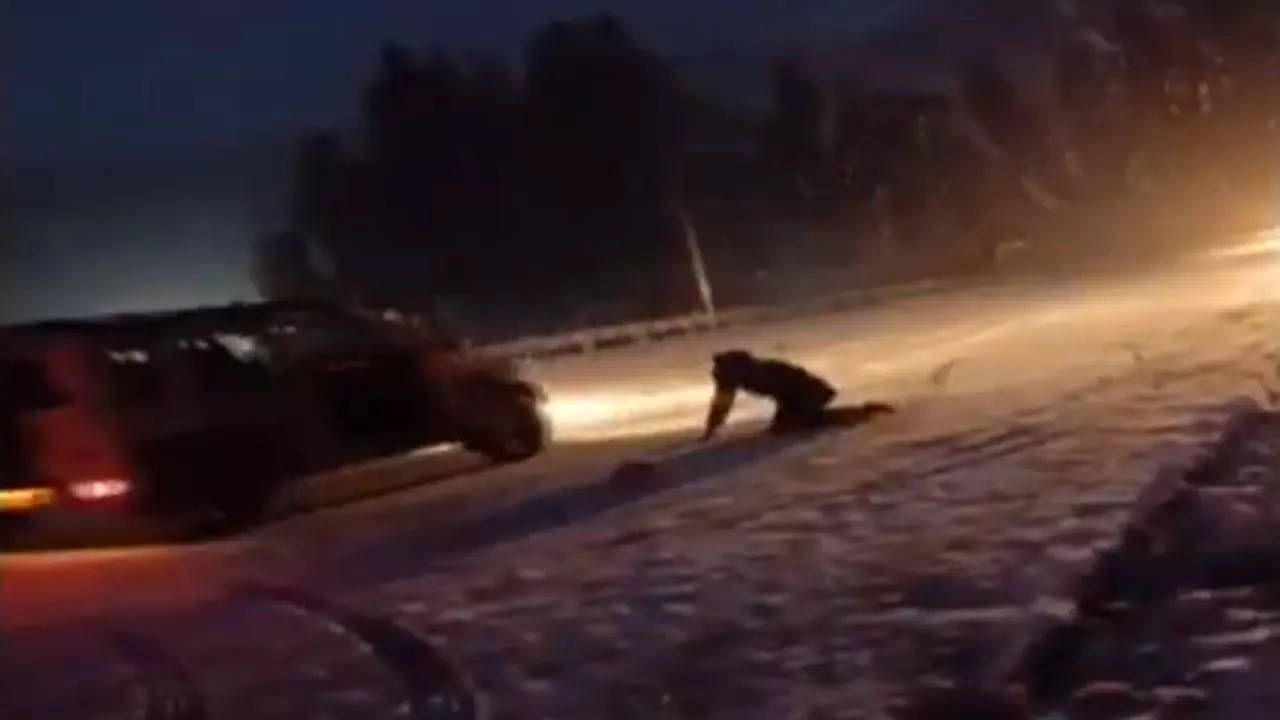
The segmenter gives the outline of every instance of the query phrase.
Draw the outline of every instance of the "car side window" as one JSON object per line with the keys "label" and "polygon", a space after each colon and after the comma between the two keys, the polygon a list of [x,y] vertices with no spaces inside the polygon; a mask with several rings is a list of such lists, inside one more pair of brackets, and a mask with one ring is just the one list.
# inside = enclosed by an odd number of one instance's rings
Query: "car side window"
{"label": "car side window", "polygon": [[188,360],[193,363],[201,388],[208,392],[256,391],[265,389],[270,383],[270,369],[264,352],[258,344],[245,336],[216,336],[185,341],[178,345]]}
{"label": "car side window", "polygon": [[105,367],[109,398],[112,403],[125,406],[142,404],[156,400],[162,392],[162,379],[160,371],[154,364],[150,353],[143,349],[105,349]]}

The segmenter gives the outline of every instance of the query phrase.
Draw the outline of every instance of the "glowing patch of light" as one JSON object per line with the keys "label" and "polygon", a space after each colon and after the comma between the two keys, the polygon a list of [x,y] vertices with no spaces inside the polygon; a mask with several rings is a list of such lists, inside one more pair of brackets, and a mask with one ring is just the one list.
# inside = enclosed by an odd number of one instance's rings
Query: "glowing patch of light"
{"label": "glowing patch of light", "polygon": [[108,350],[106,354],[111,361],[120,364],[146,364],[151,360],[148,352],[144,350],[138,350],[118,351]]}
{"label": "glowing patch of light", "polygon": [[215,334],[214,339],[230,354],[237,360],[243,362],[253,362],[265,357],[265,351],[260,342],[254,337],[249,335],[229,334]]}
{"label": "glowing patch of light", "polygon": [[558,397],[553,390],[546,411],[557,429],[571,429],[624,422],[638,417],[670,412],[675,408],[688,407],[692,405],[709,403],[712,392],[709,383],[704,383],[649,392],[638,391],[593,392]]}
{"label": "glowing patch of light", "polygon": [[117,478],[103,478],[90,480],[72,482],[69,486],[69,490],[72,496],[79,500],[88,502],[97,501],[118,497],[128,494],[132,490],[132,485],[128,480]]}
{"label": "glowing patch of light", "polygon": [[26,512],[54,504],[56,500],[55,492],[48,488],[18,488],[6,490],[0,490],[0,512]]}
{"label": "glowing patch of light", "polygon": [[1255,234],[1252,241],[1236,245],[1212,250],[1203,254],[1207,257],[1224,260],[1251,257],[1272,254],[1280,254],[1280,228],[1274,228]]}
{"label": "glowing patch of light", "polygon": [[411,450],[405,453],[405,457],[412,458],[417,458],[434,456],[447,454],[453,451],[452,447],[448,445],[427,445]]}
{"label": "glowing patch of light", "polygon": [[[668,382],[649,391],[641,389],[557,393],[553,388],[545,410],[551,421],[555,439],[567,441],[589,441],[631,438],[674,432],[699,431],[712,395],[712,386],[709,380],[675,387]],[[733,414],[733,422],[757,419],[768,413],[768,402],[740,395]]]}

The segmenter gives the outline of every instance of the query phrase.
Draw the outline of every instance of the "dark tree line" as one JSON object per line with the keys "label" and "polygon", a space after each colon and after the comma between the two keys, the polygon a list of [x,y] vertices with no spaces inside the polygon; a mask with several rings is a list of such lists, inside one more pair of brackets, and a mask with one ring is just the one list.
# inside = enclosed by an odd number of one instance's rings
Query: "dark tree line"
{"label": "dark tree line", "polygon": [[[1067,9],[1049,86],[1033,87],[992,58],[975,58],[958,72],[954,92],[936,95],[883,94],[830,85],[802,63],[784,59],[774,67],[772,107],[759,116],[730,110],[687,93],[673,71],[610,17],[550,25],[533,35],[518,72],[497,58],[418,55],[389,46],[366,96],[361,137],[345,141],[323,134],[304,140],[297,159],[293,228],[263,241],[257,277],[270,296],[316,295],[423,308],[439,297],[504,301],[525,312],[566,309],[618,302],[609,319],[685,311],[697,305],[697,286],[690,274],[684,234],[697,231],[724,301],[751,301],[750,270],[782,258],[825,268],[909,264],[919,272],[984,269],[1009,240],[1050,253],[1102,253],[1157,237],[1232,229],[1259,221],[1275,198],[1277,34],[1280,6],[1261,0],[1185,0],[1173,3],[1078,0]],[[332,278],[313,269],[317,248],[332,261]]]}
{"label": "dark tree line", "polygon": [[[366,94],[363,137],[348,147],[332,135],[316,135],[302,143],[295,180],[294,233],[320,245],[334,261],[337,280],[362,301],[419,306],[432,298],[485,293],[527,298],[601,294],[624,284],[669,311],[688,301],[692,287],[676,292],[676,302],[660,296],[667,259],[680,248],[677,203],[678,157],[687,100],[675,77],[655,56],[636,45],[618,21],[602,18],[585,22],[552,24],[532,38],[519,76],[497,58],[456,58],[440,53],[418,58],[402,47],[386,47],[378,74]],[[265,240],[259,266],[286,269],[282,237]],[[275,285],[296,286],[287,277]]]}

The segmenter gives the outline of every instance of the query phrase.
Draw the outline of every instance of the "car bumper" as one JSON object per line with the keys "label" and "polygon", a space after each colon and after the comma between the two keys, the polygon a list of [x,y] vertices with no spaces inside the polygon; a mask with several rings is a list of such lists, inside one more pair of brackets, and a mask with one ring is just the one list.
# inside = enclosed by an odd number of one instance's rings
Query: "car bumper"
{"label": "car bumper", "polygon": [[165,539],[178,533],[177,521],[171,520],[166,525],[158,518],[151,518],[131,511],[127,504],[106,502],[98,503],[79,501],[49,487],[24,487],[0,489],[0,551],[8,550],[95,546],[138,543]]}

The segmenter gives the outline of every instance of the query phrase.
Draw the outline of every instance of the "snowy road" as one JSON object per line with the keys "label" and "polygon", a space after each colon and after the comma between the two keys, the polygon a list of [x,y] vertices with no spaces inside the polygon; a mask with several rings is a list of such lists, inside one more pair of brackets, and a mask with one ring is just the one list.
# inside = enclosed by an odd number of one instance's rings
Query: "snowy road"
{"label": "snowy road", "polygon": [[[1187,464],[1244,402],[1273,403],[1280,350],[1280,277],[1274,257],[1203,261],[1141,279],[1049,288],[1009,286],[919,298],[890,306],[531,367],[551,389],[557,433],[567,444],[530,464],[472,472],[395,495],[286,521],[242,540],[207,546],[0,558],[0,584],[9,679],[26,683],[17,717],[117,717],[138,710],[138,687],[182,693],[213,717],[390,717],[414,710],[396,659],[320,616],[286,612],[236,590],[246,579],[307,587],[428,638],[469,670],[496,718],[874,717],[881,703],[922,679],[942,684],[979,669],[1039,613],[1054,609],[1097,549],[1113,541],[1138,489],[1167,465]],[[856,431],[785,440],[749,437],[764,407],[744,403],[745,426],[716,445],[690,446],[709,394],[705,365],[712,350],[730,346],[793,358],[834,379],[849,402],[872,397],[900,404],[900,414]],[[158,652],[126,652],[99,629],[119,626],[156,644]],[[94,680],[59,692],[69,657]],[[620,461],[639,458],[625,473],[611,474]]]}

